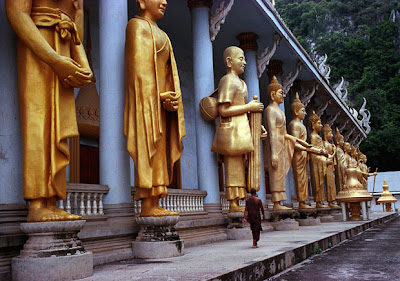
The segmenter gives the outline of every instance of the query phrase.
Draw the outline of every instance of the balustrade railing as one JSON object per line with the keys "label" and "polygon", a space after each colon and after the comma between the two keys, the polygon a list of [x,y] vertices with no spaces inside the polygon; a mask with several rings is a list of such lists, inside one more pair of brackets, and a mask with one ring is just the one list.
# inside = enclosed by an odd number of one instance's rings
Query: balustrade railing
{"label": "balustrade railing", "polygon": [[83,216],[104,215],[103,204],[103,196],[108,193],[109,187],[105,185],[91,184],[71,183],[67,183],[67,199],[58,201],[58,207],[63,210],[69,213],[78,215]]}
{"label": "balustrade railing", "polygon": [[[178,189],[168,189],[168,195],[164,198],[160,198],[159,205],[161,207],[171,211],[182,213],[204,212],[204,198],[207,194],[207,192],[198,190]],[[139,214],[141,210],[141,201],[135,201],[135,189],[136,188],[132,187],[132,198],[134,206],[134,212]]]}
{"label": "balustrade railing", "polygon": [[[220,201],[222,208],[223,211],[229,210],[229,202],[226,198],[225,192],[220,192]],[[239,200],[239,206],[241,206],[245,207],[245,199],[241,199],[243,200]]]}

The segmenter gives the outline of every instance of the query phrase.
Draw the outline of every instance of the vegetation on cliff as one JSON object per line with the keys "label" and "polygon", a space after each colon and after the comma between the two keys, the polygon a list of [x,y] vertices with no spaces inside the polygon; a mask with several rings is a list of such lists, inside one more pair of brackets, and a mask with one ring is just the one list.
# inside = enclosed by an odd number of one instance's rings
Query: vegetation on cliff
{"label": "vegetation on cliff", "polygon": [[319,0],[310,1],[306,0],[276,0],[276,8],[286,23],[300,42],[310,53],[315,52],[321,55],[326,53],[328,57],[328,63],[332,70],[330,77],[332,85],[339,81],[342,76],[349,82],[349,95],[351,106],[359,110],[363,101],[364,96],[367,100],[367,107],[371,113],[371,131],[367,138],[361,143],[360,148],[368,157],[368,166],[379,167],[379,171],[400,171],[400,0]]}

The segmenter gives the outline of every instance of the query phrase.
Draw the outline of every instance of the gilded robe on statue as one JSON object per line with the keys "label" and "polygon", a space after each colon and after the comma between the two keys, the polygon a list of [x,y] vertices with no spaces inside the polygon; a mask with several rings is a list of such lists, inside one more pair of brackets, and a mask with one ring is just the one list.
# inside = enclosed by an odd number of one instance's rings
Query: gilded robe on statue
{"label": "gilded robe on statue", "polygon": [[[226,197],[228,201],[247,198],[245,171],[245,154],[254,150],[247,113],[244,113],[239,115],[227,117],[219,117],[217,128],[212,147],[212,151],[224,155]],[[248,95],[246,84],[242,80],[242,89],[235,91],[229,90],[229,83],[220,83],[219,90],[218,103],[228,103],[233,106],[238,105],[244,105],[247,103]]]}
{"label": "gilded robe on statue", "polygon": [[[275,170],[272,166],[272,161],[269,159],[266,159],[266,163],[268,163],[269,185],[270,191],[272,195],[271,201],[274,202],[283,201],[287,200],[285,188],[286,180],[286,176],[290,168],[294,152],[294,147],[296,142],[296,138],[287,134],[286,127],[286,122],[285,117],[283,112],[281,112],[282,118],[276,119],[276,150],[278,159],[279,159],[277,168]],[[267,152],[266,156],[269,158],[271,154],[271,147],[270,140],[271,134],[269,132],[269,137],[267,139]],[[272,128],[268,128],[267,131],[271,132]]]}
{"label": "gilded robe on statue", "polygon": [[[314,197],[314,201],[317,202],[325,201],[324,179],[327,171],[326,172],[327,167],[326,162],[326,157],[322,155],[310,154],[310,166],[311,180],[313,189]],[[315,148],[320,149],[324,149],[322,138],[317,134],[315,135],[310,135],[310,142]]]}
{"label": "gilded robe on statue", "polygon": [[[325,181],[327,192],[327,201],[330,202],[336,200],[336,194],[335,177],[334,173],[335,169],[334,164],[334,158],[332,158],[332,164],[326,165],[326,170]],[[335,148],[336,147],[332,144],[328,143],[325,147],[326,150],[329,155],[333,155]]]}
{"label": "gilded robe on statue", "polygon": [[124,133],[127,137],[127,148],[135,164],[135,186],[138,188],[136,192],[136,200],[160,195],[164,198],[167,194],[167,188],[172,179],[174,163],[181,157],[183,148],[182,139],[185,135],[183,106],[181,96],[178,101],[178,110],[173,112],[166,111],[162,106],[159,94],[168,91],[173,91],[180,96],[181,92],[177,68],[170,41],[165,32],[165,43],[157,49],[153,26],[145,19],[137,16],[128,23],[126,33],[125,60],[125,98],[124,121]]}
{"label": "gilded robe on statue", "polygon": [[[308,199],[308,176],[307,169],[308,155],[307,151],[303,151],[295,150],[292,161],[292,166],[293,176],[295,183],[297,199],[298,202],[306,202]],[[305,142],[307,139],[307,132],[305,126],[302,125],[300,135],[297,137]],[[291,131],[290,128],[292,122],[289,126],[289,131]]]}
{"label": "gilded robe on statue", "polygon": [[[73,87],[64,87],[49,65],[38,58],[22,41],[18,40],[18,83],[23,155],[23,173],[24,199],[30,199],[47,198],[56,196],[57,200],[66,198],[66,167],[69,162],[68,138],[78,136],[75,107],[74,91]],[[59,9],[43,7],[32,7],[31,12],[31,17],[41,34],[55,51],[62,56],[71,57],[74,48],[81,44],[76,26],[72,18]]]}

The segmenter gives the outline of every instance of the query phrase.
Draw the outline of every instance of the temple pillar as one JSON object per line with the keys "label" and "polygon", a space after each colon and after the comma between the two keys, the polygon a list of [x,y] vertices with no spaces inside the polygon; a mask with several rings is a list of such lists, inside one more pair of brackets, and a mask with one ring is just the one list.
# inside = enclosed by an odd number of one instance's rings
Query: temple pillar
{"label": "temple pillar", "polygon": [[1,111],[0,125],[0,204],[17,204],[24,203],[23,197],[22,172],[22,150],[19,111],[18,103],[17,60],[17,37],[7,21],[4,0],[0,0],[0,37],[3,41],[0,45],[0,59],[1,63],[0,74],[1,87],[0,94],[0,113]]}
{"label": "temple pillar", "polygon": [[[239,34],[236,38],[240,41],[239,47],[244,50],[247,64],[245,70],[244,75],[244,79],[247,85],[249,95],[248,102],[252,101],[254,96],[257,96],[259,101],[261,101],[260,93],[258,76],[257,71],[257,63],[256,56],[258,47],[257,42],[257,34],[249,32]],[[266,196],[265,175],[263,155],[263,147],[261,146],[261,175],[260,189],[258,193],[258,197],[262,200],[263,203],[266,203]]]}
{"label": "temple pillar", "polygon": [[131,203],[130,174],[130,169],[129,156],[126,145],[126,139],[123,133],[124,111],[124,59],[125,31],[128,20],[128,8],[126,0],[99,0],[99,48],[101,60],[100,61],[100,110],[101,114],[100,123],[100,138],[99,142],[100,158],[100,184],[108,185],[110,189],[109,193],[104,197],[105,204],[116,204]]}
{"label": "temple pillar", "polygon": [[217,157],[215,153],[211,152],[211,148],[215,131],[215,123],[206,121],[201,117],[198,104],[202,98],[211,94],[214,90],[213,50],[210,38],[209,23],[209,17],[212,0],[188,0],[188,6],[191,12],[193,50],[193,67],[194,89],[195,110],[196,138],[197,161],[198,177],[198,185],[200,190],[205,190],[208,194],[204,201],[206,205],[208,204],[215,212],[219,212],[221,208],[220,204],[218,178],[218,172]]}

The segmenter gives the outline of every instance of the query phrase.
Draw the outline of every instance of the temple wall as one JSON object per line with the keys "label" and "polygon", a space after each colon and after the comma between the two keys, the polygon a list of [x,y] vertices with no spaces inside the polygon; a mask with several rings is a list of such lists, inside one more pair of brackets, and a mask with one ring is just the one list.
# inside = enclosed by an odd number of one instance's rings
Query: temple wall
{"label": "temple wall", "polygon": [[1,64],[0,71],[0,166],[0,204],[10,204],[23,203],[22,186],[22,152],[17,90],[17,58],[16,51],[17,39],[6,18],[4,0],[0,0],[0,38],[2,38],[2,42],[0,45],[0,60]]}

